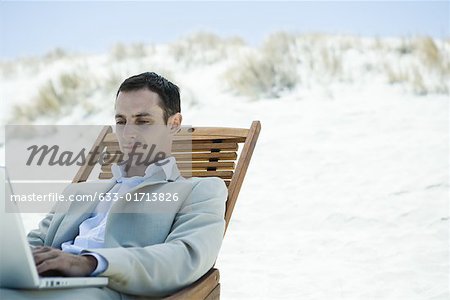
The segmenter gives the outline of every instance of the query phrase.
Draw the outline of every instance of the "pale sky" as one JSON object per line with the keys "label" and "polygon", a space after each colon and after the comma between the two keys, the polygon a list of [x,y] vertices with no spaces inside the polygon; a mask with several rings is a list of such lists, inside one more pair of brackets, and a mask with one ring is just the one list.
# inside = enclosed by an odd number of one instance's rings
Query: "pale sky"
{"label": "pale sky", "polygon": [[106,51],[117,42],[163,43],[173,41],[184,35],[201,30],[215,33],[221,36],[240,36],[249,44],[258,45],[269,33],[282,30],[298,32],[316,32],[353,34],[369,36],[403,36],[426,35],[441,38],[449,36],[449,1],[432,2],[428,1],[405,2],[356,1],[308,2],[293,1],[289,2],[220,2],[216,1],[190,2],[124,2],[70,2],[64,1],[42,2],[17,2],[0,0],[0,59],[8,59],[16,57],[43,54],[57,47],[72,51],[89,53]]}

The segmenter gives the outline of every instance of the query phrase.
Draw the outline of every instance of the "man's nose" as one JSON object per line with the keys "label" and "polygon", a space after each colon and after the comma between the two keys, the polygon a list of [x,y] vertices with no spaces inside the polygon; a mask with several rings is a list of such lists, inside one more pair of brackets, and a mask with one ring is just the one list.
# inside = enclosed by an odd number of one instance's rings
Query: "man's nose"
{"label": "man's nose", "polygon": [[137,131],[135,127],[136,127],[135,125],[131,125],[125,124],[127,125],[123,125],[123,134],[124,138],[131,139],[136,139],[137,135]]}

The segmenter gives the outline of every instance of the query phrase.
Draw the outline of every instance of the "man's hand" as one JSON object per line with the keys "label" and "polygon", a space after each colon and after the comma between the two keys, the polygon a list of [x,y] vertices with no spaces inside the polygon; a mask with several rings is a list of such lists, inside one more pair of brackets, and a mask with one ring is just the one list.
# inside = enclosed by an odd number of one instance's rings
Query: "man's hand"
{"label": "man's hand", "polygon": [[35,247],[32,251],[38,273],[41,275],[50,273],[55,271],[63,276],[80,277],[89,276],[94,271],[97,266],[97,261],[95,257],[89,255],[83,256],[79,255],[75,255],[61,251],[61,250],[45,246],[46,247]]}

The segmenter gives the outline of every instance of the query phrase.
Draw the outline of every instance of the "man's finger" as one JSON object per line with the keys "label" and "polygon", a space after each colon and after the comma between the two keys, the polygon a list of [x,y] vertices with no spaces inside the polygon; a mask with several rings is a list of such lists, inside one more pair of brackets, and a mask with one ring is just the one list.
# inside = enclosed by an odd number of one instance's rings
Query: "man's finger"
{"label": "man's finger", "polygon": [[49,259],[44,261],[38,265],[36,266],[37,270],[38,273],[41,274],[48,271],[53,270],[58,270],[58,267],[57,258],[52,258],[54,259]]}
{"label": "man's finger", "polygon": [[38,254],[33,254],[34,262],[35,260],[35,265],[39,265],[40,264],[44,261],[49,260],[47,259],[52,259],[58,256],[59,254],[58,252],[50,251],[46,251],[48,252],[36,253]]}

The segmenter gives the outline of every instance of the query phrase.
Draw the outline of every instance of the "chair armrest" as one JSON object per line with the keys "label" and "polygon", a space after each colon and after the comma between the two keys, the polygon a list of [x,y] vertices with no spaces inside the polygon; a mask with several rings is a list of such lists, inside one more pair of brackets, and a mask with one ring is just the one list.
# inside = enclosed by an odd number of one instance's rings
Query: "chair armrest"
{"label": "chair armrest", "polygon": [[220,274],[218,269],[212,268],[208,272],[195,282],[174,294],[162,299],[169,300],[192,299],[205,299],[217,286],[219,284]]}

